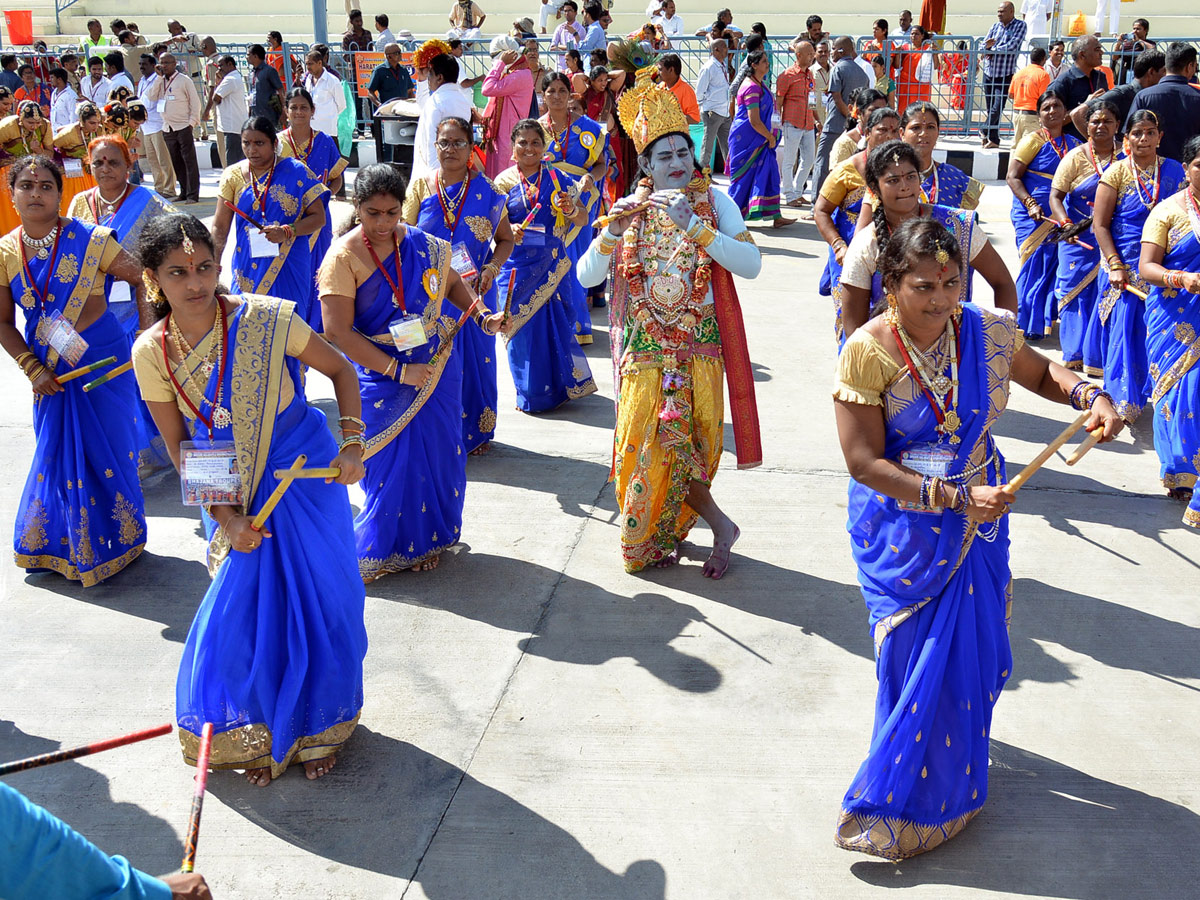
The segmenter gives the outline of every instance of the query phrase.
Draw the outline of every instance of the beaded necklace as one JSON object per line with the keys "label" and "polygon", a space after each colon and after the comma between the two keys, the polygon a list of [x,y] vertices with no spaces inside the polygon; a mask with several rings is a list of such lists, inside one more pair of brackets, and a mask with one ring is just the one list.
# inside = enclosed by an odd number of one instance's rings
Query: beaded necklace
{"label": "beaded necklace", "polygon": [[435,175],[435,186],[444,221],[452,239],[463,214],[471,175],[469,170],[456,200],[451,197],[442,177],[440,168]]}
{"label": "beaded necklace", "polygon": [[1110,154],[1104,161],[1102,166],[1096,155],[1095,150],[1090,140],[1085,146],[1085,154],[1091,165],[1096,175],[1102,175],[1105,170],[1111,165],[1116,155],[1115,146]]}
{"label": "beaded necklace", "polygon": [[1064,157],[1068,150],[1066,135],[1060,134],[1061,147],[1051,136],[1048,129],[1042,127],[1041,131],[1047,142],[1060,160]]}
{"label": "beaded necklace", "polygon": [[1145,170],[1140,169],[1134,162],[1132,157],[1127,158],[1130,168],[1135,177],[1136,186],[1139,199],[1146,208],[1151,208],[1158,202],[1161,188],[1161,160],[1156,156],[1150,174],[1145,177]]}
{"label": "beaded necklace", "polygon": [[519,176],[526,207],[527,210],[531,210],[536,203],[540,194],[541,183],[544,171],[544,167],[539,164],[536,181],[531,183],[529,179],[525,176],[523,172],[518,171]]}
{"label": "beaded necklace", "polygon": [[[218,306],[217,317],[221,325],[220,344],[214,339],[214,346],[217,350],[215,359],[211,359],[212,349],[201,365],[201,370],[212,361],[213,366],[207,369],[209,374],[219,365],[220,372],[214,401],[209,401],[203,388],[199,388],[186,368],[186,357],[193,351],[169,314],[162,334],[162,348],[164,364],[172,384],[188,408],[208,427],[210,440],[214,427],[223,428],[232,425],[232,417],[230,411],[221,405],[224,379],[228,357],[228,325],[224,297],[217,295]],[[207,404],[211,410],[211,417],[206,417],[192,400],[185,388],[176,378],[169,358],[167,346],[169,332],[185,371],[184,384],[191,384],[201,398],[201,404]]]}
{"label": "beaded necklace", "polygon": [[893,316],[890,325],[911,377],[920,387],[931,407],[938,422],[937,431],[948,437],[951,444],[958,444],[961,440],[957,433],[962,423],[956,409],[959,383],[958,372],[961,356],[958,316],[954,314],[947,323],[946,332],[949,342],[949,355],[951,373],[948,379],[942,372],[944,365],[934,366],[915,346],[900,322],[898,316]]}
{"label": "beaded necklace", "polygon": [[276,158],[273,158],[270,169],[266,175],[265,185],[260,188],[260,182],[258,177],[254,175],[248,164],[247,171],[250,177],[253,198],[252,208],[258,210],[265,212],[265,203],[268,196],[272,181],[276,162]]}

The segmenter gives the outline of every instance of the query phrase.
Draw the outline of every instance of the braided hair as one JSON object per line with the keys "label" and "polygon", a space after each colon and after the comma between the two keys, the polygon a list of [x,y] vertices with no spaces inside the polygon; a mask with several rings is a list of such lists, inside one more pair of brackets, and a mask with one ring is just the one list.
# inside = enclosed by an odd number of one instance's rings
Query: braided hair
{"label": "braided hair", "polygon": [[867,158],[865,178],[868,187],[875,196],[876,201],[873,208],[873,219],[879,256],[882,256],[891,236],[891,230],[887,220],[880,188],[880,179],[891,166],[909,163],[915,172],[920,172],[920,159],[914,147],[900,140],[893,140],[885,143],[871,151]]}

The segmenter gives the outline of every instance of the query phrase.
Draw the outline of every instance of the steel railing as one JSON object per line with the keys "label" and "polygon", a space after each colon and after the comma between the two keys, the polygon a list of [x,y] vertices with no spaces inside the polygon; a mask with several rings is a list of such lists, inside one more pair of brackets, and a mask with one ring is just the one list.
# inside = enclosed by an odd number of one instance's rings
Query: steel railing
{"label": "steel railing", "polygon": [[[987,120],[987,102],[981,65],[986,51],[983,37],[974,35],[939,35],[930,43],[936,51],[933,80],[929,84],[929,98],[941,114],[941,133],[946,136],[964,136],[977,133]],[[683,77],[693,84],[711,55],[705,37],[673,38],[671,47],[661,52],[674,52],[681,58]],[[491,37],[483,37],[466,45],[459,62],[468,77],[476,78],[488,73],[492,61],[486,50]],[[283,73],[286,84],[291,87],[303,73],[303,59],[313,43],[287,42],[275,52],[283,54]],[[78,45],[64,45],[44,51],[7,47],[3,52],[16,54],[23,61],[33,61],[43,74],[68,50],[78,52]],[[1102,38],[1105,65],[1110,65],[1118,82],[1131,78],[1132,61],[1137,51],[1114,54],[1116,39]],[[913,51],[894,37],[884,49],[873,45],[870,38],[858,37],[855,44],[864,56],[882,53],[896,67]],[[343,50],[339,44],[329,47],[329,66],[340,78],[351,79],[351,88],[355,90],[355,53],[376,51]],[[773,78],[794,62],[789,36],[767,39]],[[217,44],[217,55],[233,55],[248,83],[246,51],[252,42],[229,42]],[[174,52],[181,71],[200,70],[199,82],[203,76],[203,59],[199,54]],[[550,53],[551,36],[538,36],[544,65],[555,69],[559,53]],[[363,131],[371,125],[372,115],[370,100],[362,100],[358,107],[358,125]],[[1003,134],[1012,133],[1012,102],[1006,102],[1000,126]],[[730,70],[735,76],[746,54],[740,50],[730,55]],[[414,50],[423,37],[398,43],[407,51]],[[1067,53],[1061,65],[1070,66],[1070,39],[1066,39]],[[1200,38],[1177,38],[1184,42],[1200,47]],[[1028,61],[1026,53],[1021,53],[1016,68]],[[80,56],[86,78],[86,61]],[[591,66],[584,60],[585,71]]]}

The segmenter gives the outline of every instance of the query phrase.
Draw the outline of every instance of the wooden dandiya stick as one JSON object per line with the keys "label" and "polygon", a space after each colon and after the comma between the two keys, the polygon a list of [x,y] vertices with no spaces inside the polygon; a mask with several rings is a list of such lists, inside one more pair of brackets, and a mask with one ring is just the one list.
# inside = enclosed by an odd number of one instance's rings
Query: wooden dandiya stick
{"label": "wooden dandiya stick", "polygon": [[84,392],[88,392],[97,387],[107,383],[120,376],[133,370],[133,363],[132,360],[106,373],[99,378],[85,384],[83,387]]}
{"label": "wooden dandiya stick", "polygon": [[1148,294],[1128,283],[1126,283],[1123,289],[1144,300],[1148,300]]}
{"label": "wooden dandiya stick", "polygon": [[71,370],[61,375],[55,376],[56,381],[61,384],[70,381],[117,362],[117,359],[114,355],[97,362]]}
{"label": "wooden dandiya stick", "polygon": [[651,202],[644,202],[620,214],[609,214],[598,217],[593,224],[596,228],[604,228],[609,224],[622,218],[639,214],[652,208],[654,204]]}
{"label": "wooden dandiya stick", "polygon": [[326,467],[322,468],[307,468],[298,470],[288,469],[275,469],[273,475],[278,479],[312,479],[335,478],[341,475],[341,469],[337,467]]}
{"label": "wooden dandiya stick", "polygon": [[290,469],[284,471],[283,478],[253,520],[251,526],[254,531],[261,531],[269,515],[278,504],[295,477],[294,473],[302,469],[307,459],[306,454],[300,454],[296,459]]}
{"label": "wooden dandiya stick", "polygon": [[539,201],[529,212],[526,217],[517,227],[518,237],[532,223],[535,217],[540,210],[542,205]]}
{"label": "wooden dandiya stick", "polygon": [[227,200],[223,200],[224,205],[237,215],[253,226],[261,231],[265,230],[265,226],[243,211],[234,204]]}
{"label": "wooden dandiya stick", "polygon": [[190,873],[194,872],[203,802],[206,789],[213,734],[213,723],[206,722],[202,729],[196,767],[195,785],[185,846],[185,853],[181,867],[181,873]]}
{"label": "wooden dandiya stick", "polygon": [[0,764],[0,776],[3,776],[51,764],[70,760],[168,734],[174,729],[171,723],[164,724],[125,735],[95,742],[71,749],[58,750],[16,761]]}
{"label": "wooden dandiya stick", "polygon": [[517,274],[517,269],[510,270],[510,278],[503,308],[503,313],[506,320],[510,316],[512,300]]}
{"label": "wooden dandiya stick", "polygon": [[1080,246],[1090,251],[1094,251],[1095,247],[1088,243],[1077,238],[1076,237],[1075,243]]}
{"label": "wooden dandiya stick", "polygon": [[1091,449],[1100,441],[1104,434],[1104,430],[1103,426],[1098,426],[1089,432],[1089,436],[1079,445],[1066,461],[1068,466],[1073,466]]}
{"label": "wooden dandiya stick", "polygon": [[1007,492],[1014,493],[1022,487],[1037,470],[1085,424],[1091,414],[1090,410],[1083,412],[1048,445],[1013,479],[1002,488]]}

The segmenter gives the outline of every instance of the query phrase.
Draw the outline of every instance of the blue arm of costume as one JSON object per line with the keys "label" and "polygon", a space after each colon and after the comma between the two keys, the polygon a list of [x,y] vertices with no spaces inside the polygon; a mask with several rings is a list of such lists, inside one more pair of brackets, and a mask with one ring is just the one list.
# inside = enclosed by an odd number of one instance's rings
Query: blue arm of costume
{"label": "blue arm of costume", "polygon": [[9,900],[44,900],[61,897],[86,897],[98,900],[171,900],[171,891],[165,883],[135,869],[123,857],[106,855],[76,831],[8,786],[0,783],[0,896]]}

